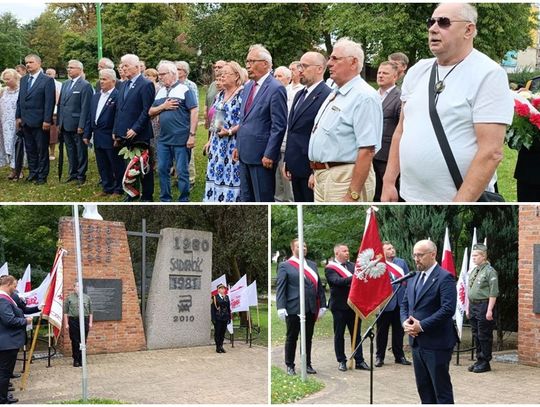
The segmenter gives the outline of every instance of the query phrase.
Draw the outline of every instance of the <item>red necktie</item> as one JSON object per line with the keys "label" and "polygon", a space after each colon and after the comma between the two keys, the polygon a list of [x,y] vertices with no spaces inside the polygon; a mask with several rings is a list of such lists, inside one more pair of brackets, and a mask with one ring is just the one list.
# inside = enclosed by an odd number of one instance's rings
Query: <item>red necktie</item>
{"label": "red necktie", "polygon": [[247,102],[246,103],[245,112],[249,112],[250,109],[254,99],[256,87],[259,85],[257,84],[259,83],[255,82],[248,96]]}

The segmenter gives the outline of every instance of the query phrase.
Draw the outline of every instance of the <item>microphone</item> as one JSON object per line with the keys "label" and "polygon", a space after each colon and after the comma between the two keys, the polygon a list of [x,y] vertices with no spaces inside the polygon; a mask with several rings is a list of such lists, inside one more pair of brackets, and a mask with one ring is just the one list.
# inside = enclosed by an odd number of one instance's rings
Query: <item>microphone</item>
{"label": "microphone", "polygon": [[391,282],[392,285],[396,284],[400,284],[400,283],[409,279],[415,276],[417,272],[416,271],[412,271],[402,277],[395,280]]}

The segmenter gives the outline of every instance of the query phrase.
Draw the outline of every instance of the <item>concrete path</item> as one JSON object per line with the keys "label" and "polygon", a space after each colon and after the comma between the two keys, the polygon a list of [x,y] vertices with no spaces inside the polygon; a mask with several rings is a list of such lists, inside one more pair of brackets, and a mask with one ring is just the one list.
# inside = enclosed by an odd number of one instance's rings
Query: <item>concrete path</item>
{"label": "concrete path", "polygon": [[[226,354],[217,354],[213,346],[135,352],[114,354],[92,355],[88,356],[88,381],[89,397],[114,399],[136,404],[208,404],[217,403],[222,404],[249,403],[266,404],[268,400],[268,351],[266,347],[254,346],[250,349],[245,343],[236,342],[234,349],[225,344]],[[79,399],[81,395],[82,369],[72,367],[71,357],[53,358],[51,369],[46,368],[46,360],[33,362],[27,388],[24,392],[18,390],[20,379],[13,380],[17,389],[15,396],[19,398],[21,403],[45,403],[57,401]],[[16,371],[21,370],[18,364]]]}
{"label": "concrete path", "polygon": [[[460,366],[456,366],[454,356],[450,369],[454,392],[455,402],[461,404],[528,404],[540,402],[540,369],[514,363],[492,362],[492,372],[481,374],[470,373],[466,369],[471,363],[468,357],[461,355]],[[325,383],[324,389],[297,402],[299,404],[369,404],[369,371],[349,370],[345,372],[338,371],[334,352],[332,338],[313,342],[312,365],[318,373],[313,377]],[[385,366],[374,370],[374,404],[418,404],[419,400],[416,388],[413,367],[394,364],[393,356],[386,354]],[[272,348],[271,364],[284,369],[284,346],[276,346]],[[369,344],[364,344],[364,356],[369,365]],[[411,354],[406,352],[407,359],[412,360]],[[297,354],[297,372],[299,369],[299,358]]]}

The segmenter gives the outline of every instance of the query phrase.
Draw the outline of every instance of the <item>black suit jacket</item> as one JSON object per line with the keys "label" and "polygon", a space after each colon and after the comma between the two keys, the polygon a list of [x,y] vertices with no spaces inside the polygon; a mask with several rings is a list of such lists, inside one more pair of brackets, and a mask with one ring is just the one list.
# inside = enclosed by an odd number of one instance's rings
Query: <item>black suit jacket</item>
{"label": "black suit jacket", "polygon": [[106,102],[101,112],[96,125],[96,117],[98,104],[101,96],[101,91],[93,95],[91,102],[90,112],[85,131],[85,138],[90,139],[93,134],[94,140],[94,145],[96,148],[109,149],[113,149],[113,143],[112,136],[117,104],[118,95],[119,93],[117,89],[113,89]]}
{"label": "black suit jacket", "polygon": [[382,103],[383,115],[383,128],[381,148],[374,157],[375,160],[388,161],[388,157],[393,134],[397,125],[398,124],[401,110],[401,102],[400,98],[401,94],[401,89],[396,86],[391,90]]}
{"label": "black suit jacket", "polygon": [[[339,310],[343,311],[351,309],[347,303],[347,301],[351,285],[353,276],[349,277],[343,277],[331,268],[326,267],[325,272],[326,278],[330,287],[330,293],[329,308],[333,311]],[[354,263],[349,261],[346,263],[346,267],[354,276]]]}
{"label": "black suit jacket", "polygon": [[218,321],[224,321],[229,322],[231,318],[231,314],[230,301],[228,296],[226,294],[223,299],[219,295],[215,295],[212,299],[211,310],[211,318],[213,322]]}
{"label": "black suit jacket", "polygon": [[41,128],[44,122],[52,124],[53,120],[53,113],[56,102],[56,89],[54,80],[46,75],[41,71],[29,91],[28,84],[29,75],[25,75],[20,82],[20,88],[17,102],[16,117],[22,119],[22,123],[30,127],[37,127]]}
{"label": "black suit jacket", "polygon": [[22,310],[13,302],[0,295],[0,350],[9,350],[18,349],[24,345],[26,337],[25,330],[27,323]]}
{"label": "black suit jacket", "polygon": [[288,119],[287,140],[285,152],[285,161],[287,170],[291,172],[295,177],[306,178],[310,176],[311,170],[309,166],[308,149],[315,118],[322,104],[331,92],[331,88],[327,86],[323,81],[307,96],[300,106],[295,106],[302,91],[297,92],[293,101]]}
{"label": "black suit jacket", "polygon": [[89,113],[91,99],[93,95],[93,90],[91,86],[86,80],[79,78],[71,88],[71,80],[69,80],[63,83],[58,104],[57,122],[59,128],[71,132],[76,132],[78,128],[84,129],[86,124]]}
{"label": "black suit jacket", "polygon": [[[286,309],[289,316],[300,314],[299,281],[299,270],[286,261],[280,264],[278,268],[278,273],[276,285],[276,297],[277,309]],[[305,294],[305,313],[317,313],[319,308],[326,307],[326,300],[324,288],[319,277],[316,290],[311,280],[304,276]],[[306,259],[306,263],[318,274],[316,263]]]}

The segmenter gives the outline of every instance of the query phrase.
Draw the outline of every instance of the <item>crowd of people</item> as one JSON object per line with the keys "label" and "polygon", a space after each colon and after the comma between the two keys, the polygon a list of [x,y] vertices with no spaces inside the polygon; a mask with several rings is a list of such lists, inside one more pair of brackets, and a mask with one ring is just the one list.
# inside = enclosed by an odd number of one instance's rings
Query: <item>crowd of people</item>
{"label": "crowd of people", "polygon": [[[408,262],[396,256],[396,250],[390,241],[383,242],[384,262],[398,273],[388,272],[394,295],[385,303],[381,305],[376,326],[376,339],[375,368],[384,367],[390,327],[392,332],[391,350],[396,364],[413,367],[419,396],[422,404],[454,404],[454,397],[449,368],[458,335],[453,318],[456,312],[457,294],[455,277],[436,262],[437,246],[430,240],[420,240],[414,246],[412,256],[417,273],[409,274]],[[304,286],[306,357],[306,373],[317,374],[312,364],[312,340],[316,324],[325,314],[328,307],[331,311],[333,320],[334,348],[338,371],[346,373],[348,359],[343,336],[347,327],[353,348],[357,348],[354,354],[354,368],[360,370],[370,370],[369,365],[365,362],[361,344],[361,318],[353,341],[355,314],[347,302],[355,274],[355,264],[349,260],[349,250],[346,244],[338,243],[334,246],[334,257],[325,264],[325,275],[331,296],[327,303],[325,285],[319,275],[316,262],[306,258],[304,264]],[[475,267],[471,270],[468,286],[466,315],[471,324],[476,352],[476,360],[467,370],[473,373],[483,373],[491,371],[492,347],[496,316],[496,303],[499,292],[497,272],[488,261],[487,247],[483,244],[474,244],[471,259]],[[295,362],[297,343],[300,331],[300,284],[298,276],[300,271],[300,248],[298,239],[291,241],[291,257],[279,264],[276,285],[276,304],[278,317],[286,322],[285,363],[288,375],[296,375]],[[413,364],[406,358],[403,346],[404,335],[408,335]],[[307,246],[304,242],[304,256],[308,255]]]}
{"label": "crowd of people", "polygon": [[[468,202],[483,199],[485,191],[496,192],[496,168],[500,164],[506,126],[513,121],[513,101],[504,69],[473,47],[476,30],[477,13],[473,5],[448,3],[439,5],[428,22],[429,47],[435,58],[420,60],[405,75],[408,59],[403,53],[394,53],[377,68],[377,91],[360,76],[365,60],[361,45],[346,38],[336,41],[328,58],[316,51],[304,53],[300,59],[274,69],[270,52],[260,44],[249,47],[244,68],[234,61],[217,61],[214,65],[214,79],[207,91],[204,115],[209,138],[198,143],[208,157],[204,202],[340,201],[377,201]],[[27,181],[45,185],[58,136],[65,142],[70,168],[66,182],[85,183],[88,166],[88,145],[94,144],[103,196],[127,194],[127,199],[154,200],[154,169],[157,165],[161,201],[172,201],[171,173],[178,178],[178,201],[188,201],[195,178],[194,153],[199,113],[197,85],[188,79],[189,63],[161,61],[155,69],[149,68],[134,54],[122,56],[117,77],[113,62],[105,57],[99,61],[99,83],[94,87],[85,80],[81,61],[68,61],[68,82],[56,83],[54,69],[43,73],[39,56],[27,55],[24,65],[1,73],[6,87],[0,99],[3,143],[0,159],[13,168],[9,178],[15,181],[22,178],[22,155],[17,165],[17,137],[22,137],[29,170]],[[118,153],[124,147],[136,152],[137,158],[125,161]]]}

